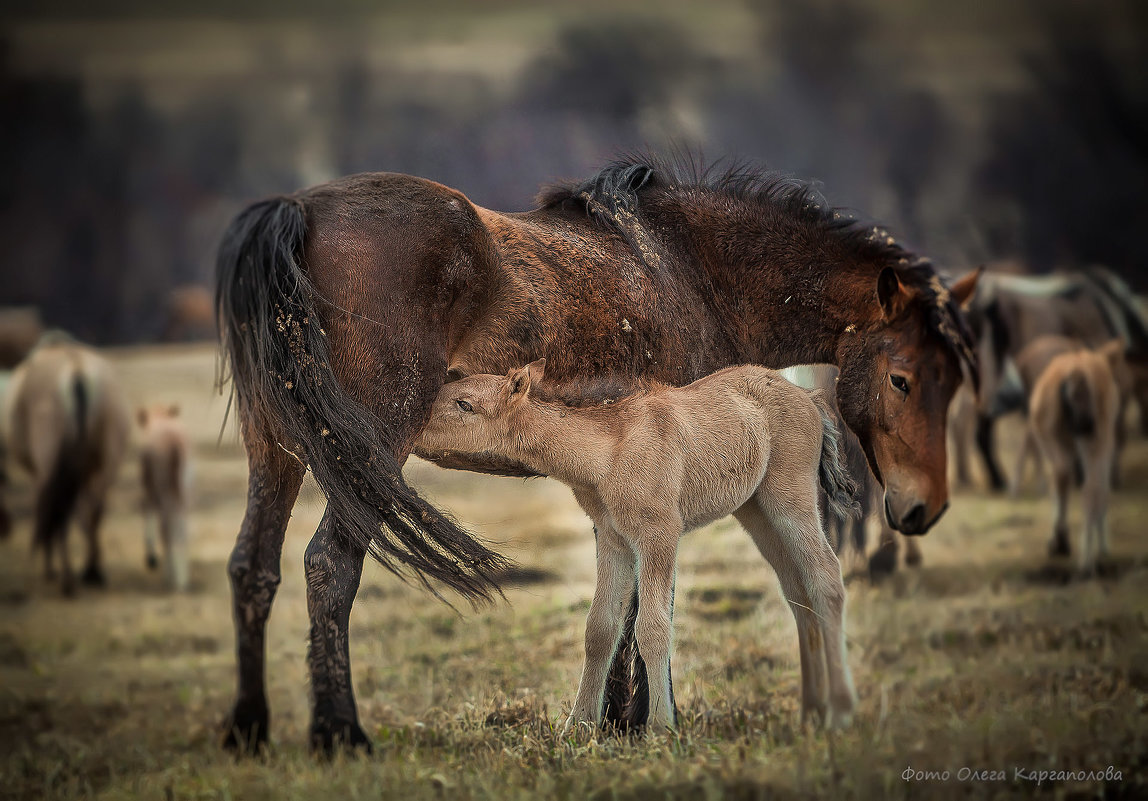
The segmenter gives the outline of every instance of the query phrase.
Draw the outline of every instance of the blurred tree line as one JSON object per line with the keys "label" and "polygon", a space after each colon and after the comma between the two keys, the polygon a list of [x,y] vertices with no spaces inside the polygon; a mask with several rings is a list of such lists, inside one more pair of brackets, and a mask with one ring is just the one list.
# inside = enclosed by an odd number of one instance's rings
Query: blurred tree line
{"label": "blurred tree line", "polygon": [[[508,84],[399,66],[380,68],[366,56],[370,44],[350,34],[334,70],[309,72],[269,51],[251,74],[204,86],[194,101],[173,107],[156,103],[142,82],[120,82],[110,99],[93,102],[83,76],[20,70],[7,47],[0,44],[0,234],[5,244],[0,304],[34,303],[48,321],[99,343],[153,339],[164,326],[165,296],[174,285],[210,282],[215,245],[229,218],[251,199],[352,172],[383,169],[423,175],[460,188],[479,204],[506,210],[525,209],[541,181],[586,175],[621,151],[688,149],[705,157],[744,155],[803,177],[822,178],[828,198],[887,221],[910,245],[957,271],[980,261],[1017,256],[1038,270],[1096,262],[1108,263],[1142,290],[1148,210],[1143,194],[1148,182],[1148,43],[1144,5],[1130,0],[1088,5],[1031,3],[1025,13],[1033,34],[1017,50],[1023,80],[974,92],[948,92],[918,79],[918,49],[890,47],[878,36],[879,15],[861,3],[748,1],[754,43],[743,52],[715,54],[698,45],[687,26],[647,16],[622,15],[561,25],[552,40],[540,44]],[[952,63],[954,74],[977,66]]]}

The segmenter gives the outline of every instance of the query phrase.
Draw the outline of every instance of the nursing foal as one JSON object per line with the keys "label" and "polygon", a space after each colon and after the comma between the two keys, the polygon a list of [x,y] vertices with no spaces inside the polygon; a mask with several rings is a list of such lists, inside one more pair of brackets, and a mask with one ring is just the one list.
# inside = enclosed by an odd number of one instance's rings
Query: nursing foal
{"label": "nursing foal", "polygon": [[674,724],[669,672],[672,597],[678,542],[683,533],[734,513],[776,572],[797,621],[802,669],[803,719],[819,718],[832,728],[850,724],[856,697],[846,656],[844,629],[845,592],[839,563],[823,532],[818,506],[818,480],[836,509],[854,509],[856,488],[845,470],[838,430],[825,400],[786,381],[775,371],[753,366],[727,368],[681,388],[659,385],[615,401],[574,408],[540,382],[545,358],[505,376],[475,375],[443,386],[435,402],[430,421],[417,443],[421,450],[491,454],[511,459],[568,484],[596,527],[597,584],[587,621],[584,668],[568,729],[579,722],[602,723],[606,676],[617,649],[636,577],[638,586],[637,647],[648,668],[651,730],[665,730]]}

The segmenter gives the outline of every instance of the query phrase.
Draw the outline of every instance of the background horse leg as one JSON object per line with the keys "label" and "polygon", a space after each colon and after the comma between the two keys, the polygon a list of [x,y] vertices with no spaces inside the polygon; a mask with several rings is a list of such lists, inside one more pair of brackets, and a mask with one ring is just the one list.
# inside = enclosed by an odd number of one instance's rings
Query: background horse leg
{"label": "background horse leg", "polygon": [[81,501],[79,511],[80,524],[86,536],[88,558],[81,580],[85,585],[101,587],[106,586],[106,577],[102,568],[102,557],[99,539],[99,528],[102,521],[104,506],[102,490],[98,491],[90,491]]}
{"label": "background horse leg", "polygon": [[248,451],[249,471],[247,511],[228,564],[237,641],[238,683],[237,699],[226,723],[224,746],[233,749],[256,749],[268,743],[269,714],[265,688],[265,626],[280,579],[281,548],[288,523],[306,469],[292,456],[282,451],[270,435],[252,435],[253,427],[245,424],[245,443]]}
{"label": "background horse leg", "polygon": [[310,644],[308,656],[313,697],[313,714],[311,728],[311,744],[313,749],[329,753],[340,745],[371,750],[371,743],[359,724],[352,686],[349,651],[349,616],[360,582],[365,552],[339,534],[336,522],[328,509],[305,554],[308,608],[311,621]]}
{"label": "background horse leg", "polygon": [[982,414],[978,416],[976,427],[976,442],[989,479],[990,488],[995,491],[1005,490],[1005,480],[996,458],[994,431],[994,417]]}

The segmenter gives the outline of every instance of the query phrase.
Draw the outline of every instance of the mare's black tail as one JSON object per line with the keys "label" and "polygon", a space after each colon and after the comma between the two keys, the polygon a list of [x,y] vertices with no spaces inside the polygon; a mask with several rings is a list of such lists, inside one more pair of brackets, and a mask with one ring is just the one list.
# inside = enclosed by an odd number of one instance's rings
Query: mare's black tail
{"label": "mare's black tail", "polygon": [[481,544],[419,496],[404,481],[381,419],[344,390],[332,370],[328,344],[314,289],[302,263],[306,233],[306,210],[300,198],[279,197],[256,203],[240,214],[227,230],[218,252],[216,301],[221,340],[242,414],[260,422],[301,453],[323,491],[341,532],[389,570],[405,578],[412,573],[429,588],[428,579],[439,580],[472,601],[487,600],[498,590],[496,575],[508,562]]}

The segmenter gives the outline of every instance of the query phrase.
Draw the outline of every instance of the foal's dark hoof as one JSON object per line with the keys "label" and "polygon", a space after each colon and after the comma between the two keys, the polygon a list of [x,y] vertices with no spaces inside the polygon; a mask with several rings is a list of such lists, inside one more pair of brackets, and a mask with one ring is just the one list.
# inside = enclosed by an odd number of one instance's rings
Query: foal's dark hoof
{"label": "foal's dark hoof", "polygon": [[146,568],[153,571],[159,568],[160,564],[159,559],[156,555],[152,554],[147,554],[146,559]]}
{"label": "foal's dark hoof", "polygon": [[241,754],[257,754],[268,747],[268,735],[269,717],[266,705],[240,702],[236,704],[224,724],[224,737],[221,745],[226,749]]}
{"label": "foal's dark hoof", "polygon": [[872,555],[869,560],[869,571],[872,578],[882,578],[891,575],[895,572],[896,566],[897,553],[895,548],[888,546],[880,546]]}
{"label": "foal's dark hoof", "polygon": [[106,587],[106,579],[102,569],[94,565],[87,567],[80,577],[81,582],[87,586],[102,587]]}
{"label": "foal's dark hoof", "polygon": [[373,747],[368,737],[357,723],[313,724],[311,730],[311,748],[315,753],[331,756],[338,751],[345,751],[358,754],[369,755],[373,752]]}
{"label": "foal's dark hoof", "polygon": [[6,510],[0,507],[0,540],[5,540],[11,535],[11,520]]}
{"label": "foal's dark hoof", "polygon": [[922,563],[923,557],[920,551],[914,549],[912,550],[908,550],[905,556],[905,565],[911,567],[919,567]]}

